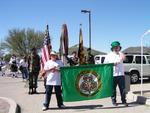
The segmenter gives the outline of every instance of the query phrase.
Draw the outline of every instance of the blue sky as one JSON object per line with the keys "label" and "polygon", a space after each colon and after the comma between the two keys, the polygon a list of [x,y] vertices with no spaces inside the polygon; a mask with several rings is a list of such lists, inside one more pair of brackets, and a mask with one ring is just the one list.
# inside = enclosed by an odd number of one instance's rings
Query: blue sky
{"label": "blue sky", "polygon": [[[69,39],[69,46],[73,46],[79,42],[79,32],[80,24],[82,24],[82,28],[84,41],[84,46],[89,46],[88,25],[88,14],[81,13],[81,9],[91,10],[92,16],[92,48],[101,51],[106,52],[110,52],[110,45],[112,41],[116,40],[120,41],[123,49],[132,46],[140,46],[140,38],[142,34],[150,28],[150,17],[149,13],[150,9],[150,0],[1,0],[0,3],[1,7],[0,8],[0,35],[1,41],[5,40],[9,30],[13,28],[33,28],[40,31],[45,31],[46,24],[48,24],[50,29],[50,33],[52,40],[52,46],[54,50],[58,51],[62,24],[66,23],[68,27]],[[148,40],[149,35],[145,40],[144,45],[149,45],[150,40]]]}

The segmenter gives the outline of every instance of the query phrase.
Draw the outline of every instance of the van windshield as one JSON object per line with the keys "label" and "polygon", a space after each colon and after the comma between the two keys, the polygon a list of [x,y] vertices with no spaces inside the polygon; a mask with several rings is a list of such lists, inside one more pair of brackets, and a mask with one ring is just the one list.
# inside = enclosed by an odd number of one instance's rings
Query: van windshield
{"label": "van windshield", "polygon": [[132,63],[133,59],[133,56],[126,56],[126,57],[123,63]]}

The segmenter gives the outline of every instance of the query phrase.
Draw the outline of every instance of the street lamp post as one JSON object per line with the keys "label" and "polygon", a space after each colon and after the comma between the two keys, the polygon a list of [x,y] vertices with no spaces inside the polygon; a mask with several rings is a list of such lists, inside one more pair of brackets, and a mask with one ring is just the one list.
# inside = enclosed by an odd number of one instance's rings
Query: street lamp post
{"label": "street lamp post", "polygon": [[89,54],[91,54],[91,11],[89,10],[81,10],[82,13],[88,13],[89,15]]}
{"label": "street lamp post", "polygon": [[148,31],[144,33],[141,37],[141,97],[143,94],[143,85],[142,87],[143,83],[143,40],[146,35],[150,34],[150,30],[148,30]]}

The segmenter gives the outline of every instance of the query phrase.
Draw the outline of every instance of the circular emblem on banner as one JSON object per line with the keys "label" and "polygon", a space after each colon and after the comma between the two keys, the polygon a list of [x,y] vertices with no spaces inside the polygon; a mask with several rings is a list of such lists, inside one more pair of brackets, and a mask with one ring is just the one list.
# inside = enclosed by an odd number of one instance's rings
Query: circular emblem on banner
{"label": "circular emblem on banner", "polygon": [[95,96],[93,95],[97,94],[101,87],[102,83],[100,77],[95,71],[87,70],[83,70],[85,71],[80,72],[76,80],[76,87],[77,89],[80,93],[81,94],[88,97],[91,96]]}

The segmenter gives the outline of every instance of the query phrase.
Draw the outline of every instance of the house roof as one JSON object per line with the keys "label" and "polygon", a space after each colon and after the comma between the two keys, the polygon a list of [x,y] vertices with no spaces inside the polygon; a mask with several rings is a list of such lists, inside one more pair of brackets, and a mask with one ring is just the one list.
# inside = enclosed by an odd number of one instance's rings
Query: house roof
{"label": "house roof", "polygon": [[[76,51],[78,54],[79,45],[77,44],[69,48],[69,54],[72,54],[73,51]],[[95,56],[95,55],[102,54],[100,55],[105,55],[107,53],[102,52],[97,50],[91,49],[91,54]],[[87,49],[89,48],[85,47],[84,48],[84,52],[86,56],[88,54]]]}
{"label": "house roof", "polygon": [[[128,54],[141,54],[141,47],[130,47],[124,50],[123,49],[123,53]],[[148,47],[143,47],[143,54],[148,55],[150,55],[150,48]]]}

